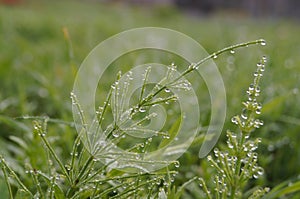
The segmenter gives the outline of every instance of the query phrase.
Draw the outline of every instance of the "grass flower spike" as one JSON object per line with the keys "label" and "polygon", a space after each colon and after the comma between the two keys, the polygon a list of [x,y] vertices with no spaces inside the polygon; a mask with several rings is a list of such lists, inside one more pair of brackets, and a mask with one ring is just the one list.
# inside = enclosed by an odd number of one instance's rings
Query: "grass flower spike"
{"label": "grass flower spike", "polygon": [[[222,150],[215,148],[213,152],[215,156],[208,156],[207,158],[213,168],[215,168],[217,173],[215,176],[214,181],[215,187],[210,192],[204,180],[200,180],[200,186],[202,187],[208,198],[245,198],[244,189],[248,181],[253,178],[255,179],[264,174],[263,168],[258,165],[258,154],[255,152],[261,140],[259,137],[254,140],[250,139],[251,132],[263,125],[263,121],[262,121],[256,117],[261,114],[262,105],[257,99],[260,94],[260,90],[259,83],[265,69],[266,57],[262,57],[261,61],[257,64],[257,68],[254,74],[254,81],[250,85],[247,91],[247,100],[243,104],[244,107],[241,114],[234,116],[231,120],[238,128],[236,133],[229,130],[227,132],[227,145],[226,149]],[[246,197],[248,198],[260,198],[270,189],[258,187],[251,194]]]}

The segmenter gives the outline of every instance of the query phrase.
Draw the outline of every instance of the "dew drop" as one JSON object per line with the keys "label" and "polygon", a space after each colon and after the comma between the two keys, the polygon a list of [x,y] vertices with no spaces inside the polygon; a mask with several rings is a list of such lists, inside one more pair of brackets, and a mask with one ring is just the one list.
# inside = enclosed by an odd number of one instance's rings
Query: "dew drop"
{"label": "dew drop", "polygon": [[114,138],[115,137],[116,138],[120,136],[120,133],[118,131],[114,131],[112,134]]}
{"label": "dew drop", "polygon": [[215,53],[213,56],[213,59],[216,59],[218,57]]}
{"label": "dew drop", "polygon": [[69,165],[65,165],[65,167],[69,172],[71,170],[71,166]]}
{"label": "dew drop", "polygon": [[169,93],[170,91],[171,90],[167,88],[166,87],[165,92]]}
{"label": "dew drop", "polygon": [[174,166],[177,168],[181,167],[180,166],[180,164],[177,160],[175,163],[174,161]]}
{"label": "dew drop", "polygon": [[257,108],[260,109],[262,108],[262,104],[261,103],[257,103]]}
{"label": "dew drop", "polygon": [[249,158],[253,155],[252,154],[251,152],[248,152],[247,155]]}
{"label": "dew drop", "polygon": [[191,63],[188,68],[190,70],[196,69],[195,68],[195,64],[193,63]]}
{"label": "dew drop", "polygon": [[170,136],[168,135],[164,135],[163,138],[166,139],[170,139]]}
{"label": "dew drop", "polygon": [[135,157],[136,160],[139,160],[141,158],[140,154],[137,154]]}
{"label": "dew drop", "polygon": [[241,117],[246,120],[247,118],[248,120],[248,110],[247,109],[243,109],[242,112]]}
{"label": "dew drop", "polygon": [[238,124],[238,121],[235,115],[233,118],[232,116],[231,122],[235,124]]}
{"label": "dew drop", "polygon": [[139,112],[143,113],[146,112],[146,109],[142,107],[140,109],[139,107]]}
{"label": "dew drop", "polygon": [[253,91],[254,89],[254,85],[252,84],[250,84],[249,89],[249,91]]}
{"label": "dew drop", "polygon": [[267,62],[267,60],[266,56],[263,56],[262,59],[264,62]]}
{"label": "dew drop", "polygon": [[256,171],[258,176],[259,174],[260,176],[264,174],[264,169],[260,167],[258,167]]}
{"label": "dew drop", "polygon": [[219,150],[220,149],[216,148],[213,150],[216,157],[220,156],[219,155]]}
{"label": "dew drop", "polygon": [[230,53],[233,54],[236,52],[232,49],[231,51],[230,49]]}
{"label": "dew drop", "polygon": [[259,114],[257,115],[261,114],[261,109],[256,109],[256,114]]}
{"label": "dew drop", "polygon": [[208,157],[207,155],[207,160],[210,161],[212,161],[212,156],[210,154]]}
{"label": "dew drop", "polygon": [[265,123],[261,120],[259,120],[259,125],[263,126],[262,125]]}
{"label": "dew drop", "polygon": [[262,65],[262,63],[260,61],[258,64],[257,62],[257,67],[261,67]]}
{"label": "dew drop", "polygon": [[260,43],[263,47],[264,46],[266,45],[266,41],[265,40],[261,40]]}
{"label": "dew drop", "polygon": [[267,193],[268,191],[269,193],[270,189],[269,187],[265,187],[264,189]]}

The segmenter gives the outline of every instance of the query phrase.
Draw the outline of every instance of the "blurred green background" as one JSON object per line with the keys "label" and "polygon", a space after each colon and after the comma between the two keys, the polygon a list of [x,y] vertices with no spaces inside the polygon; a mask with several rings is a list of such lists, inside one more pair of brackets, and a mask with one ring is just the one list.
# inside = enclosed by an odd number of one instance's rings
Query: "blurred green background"
{"label": "blurred green background", "polygon": [[[266,47],[254,46],[238,50],[235,54],[226,53],[215,60],[223,77],[227,92],[228,107],[227,118],[224,130],[234,127],[230,123],[230,118],[241,110],[241,101],[246,99],[245,91],[252,80],[252,73],[258,60],[265,54],[268,58],[268,63],[261,87],[262,91],[261,99],[264,105],[264,109],[261,117],[265,123],[263,127],[254,133],[253,137],[262,137],[263,141],[259,150],[260,156],[260,163],[265,169],[265,177],[258,182],[271,187],[285,180],[300,177],[300,96],[299,92],[300,78],[300,22],[296,12],[292,9],[295,2],[290,0],[285,9],[269,10],[268,3],[236,6],[225,4],[221,6],[217,4],[199,4],[192,1],[181,2],[163,1],[154,3],[133,1],[126,2],[122,1],[24,1],[2,0],[0,7],[0,143],[1,153],[11,162],[20,173],[28,154],[38,157],[38,152],[22,152],[11,136],[16,136],[30,143],[31,135],[31,124],[26,120],[21,120],[17,117],[30,115],[35,116],[47,115],[68,122],[72,121],[70,94],[77,70],[83,60],[98,43],[115,34],[135,27],[154,26],[174,29],[188,35],[197,41],[210,53],[229,45],[250,40],[264,38],[267,42]],[[181,159],[179,181],[188,179],[194,175],[204,175],[201,168],[201,161],[197,155],[200,146],[195,142]],[[70,140],[74,138],[76,130],[62,125],[52,125],[52,135],[56,140],[57,147],[66,155],[71,146]],[[206,105],[202,105],[202,125],[208,124],[209,111],[209,100]],[[115,77],[114,71],[108,71],[108,77],[102,85],[109,85]],[[132,57],[120,63],[129,67],[134,64],[136,57]],[[204,88],[205,93],[201,99],[210,100],[208,94]],[[0,192],[5,190],[5,185],[0,181]],[[224,134],[218,145],[224,144]]]}

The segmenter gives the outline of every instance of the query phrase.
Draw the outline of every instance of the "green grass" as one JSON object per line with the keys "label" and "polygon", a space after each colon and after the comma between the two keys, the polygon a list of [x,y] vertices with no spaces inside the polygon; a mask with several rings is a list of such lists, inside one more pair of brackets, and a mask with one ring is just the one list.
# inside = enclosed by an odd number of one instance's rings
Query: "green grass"
{"label": "green grass", "polygon": [[[251,47],[238,50],[233,56],[229,53],[221,56],[215,60],[222,74],[227,91],[228,105],[227,122],[240,108],[241,96],[244,96],[245,86],[251,81],[250,76],[258,57],[262,54],[266,54],[268,58],[268,68],[261,86],[265,91],[262,97],[264,107],[262,117],[266,124],[260,129],[259,136],[264,138],[258,153],[262,154],[260,164],[265,170],[265,176],[260,183],[272,187],[285,180],[294,178],[300,174],[300,147],[298,143],[300,126],[300,95],[298,90],[300,83],[300,41],[298,37],[300,30],[299,23],[288,20],[249,19],[245,18],[236,19],[217,16],[210,18],[202,18],[184,15],[174,8],[153,8],[149,10],[133,7],[117,5],[87,4],[70,2],[58,3],[39,2],[17,7],[0,7],[0,130],[0,141],[1,153],[6,156],[16,170],[20,172],[26,156],[39,157],[40,144],[29,145],[24,152],[17,144],[32,143],[36,138],[32,136],[30,121],[17,119],[13,120],[9,119],[26,115],[45,115],[68,122],[72,121],[71,104],[69,97],[76,71],[84,59],[94,46],[108,37],[121,31],[136,27],[151,26],[158,26],[178,30],[192,37],[205,47],[209,53],[232,44],[260,38],[264,38],[267,42],[267,46],[263,48]],[[181,165],[176,183],[181,184],[194,175],[203,175],[200,165],[205,166],[197,157],[199,146],[196,141],[181,159]],[[62,157],[68,157],[73,145],[68,141],[74,139],[75,130],[67,125],[55,124],[49,125],[49,133],[54,144]],[[131,58],[116,62],[116,71],[107,71],[107,76],[112,78],[104,79],[103,85],[109,86],[113,82],[120,63],[128,67],[134,64],[136,55]],[[209,105],[201,105],[201,121],[204,126],[208,123]],[[66,40],[62,31],[63,27],[67,27],[72,44],[72,49]],[[45,158],[37,158],[31,164],[38,166],[42,165]],[[209,95],[199,98],[205,102],[209,100]],[[228,129],[233,126],[228,122],[223,129]],[[99,101],[103,101],[103,97],[100,90]],[[18,142],[10,136],[21,138]],[[161,60],[167,63],[171,60]],[[207,91],[205,86],[200,88]],[[0,183],[1,190],[4,183]]]}

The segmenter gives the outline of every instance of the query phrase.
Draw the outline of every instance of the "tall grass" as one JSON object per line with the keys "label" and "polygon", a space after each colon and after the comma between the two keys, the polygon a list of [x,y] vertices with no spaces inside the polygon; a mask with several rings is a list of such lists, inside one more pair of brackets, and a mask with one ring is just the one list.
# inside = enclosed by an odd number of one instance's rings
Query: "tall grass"
{"label": "tall grass", "polygon": [[[300,169],[298,137],[299,139],[299,94],[298,90],[299,80],[299,67],[300,62],[298,54],[299,40],[295,39],[300,34],[300,29],[296,22],[286,20],[277,21],[242,19],[198,18],[183,16],[175,10],[167,11],[162,18],[156,10],[148,11],[119,6],[90,5],[78,3],[62,3],[48,4],[44,2],[35,5],[30,4],[12,8],[0,6],[0,36],[6,39],[0,40],[1,51],[0,58],[0,101],[1,141],[0,139],[1,152],[13,168],[24,176],[24,157],[36,157],[29,162],[35,167],[41,167],[47,161],[47,156],[39,153],[43,148],[40,144],[40,137],[32,135],[29,120],[15,120],[11,118],[30,115],[42,115],[46,114],[52,118],[60,118],[61,120],[48,119],[48,134],[50,141],[62,159],[68,159],[73,146],[69,140],[74,140],[74,131],[71,122],[71,108],[69,97],[74,76],[72,72],[95,44],[113,34],[125,29],[141,26],[161,26],[179,30],[190,35],[202,44],[211,52],[215,49],[246,40],[263,37],[269,42],[263,51],[269,58],[269,70],[265,75],[261,86],[265,91],[261,99],[263,106],[261,117],[266,123],[260,130],[259,136],[264,138],[258,151],[260,155],[260,164],[265,170],[265,177],[260,179],[259,183],[264,183],[272,187],[286,179],[282,186],[292,185],[288,179],[295,179]],[[231,89],[227,93],[229,110],[227,116],[234,115],[239,109],[239,103],[243,88],[247,83],[245,76],[251,73],[253,65],[258,55],[262,54],[261,50],[253,51],[249,54],[248,49],[244,49],[221,59],[214,60],[221,66],[220,70],[224,78],[226,87]],[[198,151],[201,138],[194,142],[189,151],[179,160],[187,164],[181,164],[180,171],[176,178],[175,185],[184,184],[190,176],[201,175],[202,171],[198,165],[205,169],[207,162],[193,158]],[[73,57],[69,56],[69,50],[63,36],[62,27],[67,27],[73,44]],[[22,182],[29,184],[31,180],[28,175]],[[2,191],[6,190],[4,180],[0,185]],[[204,117],[201,121],[204,127],[208,120]],[[225,125],[225,129],[232,129],[230,122]],[[126,61],[126,65],[131,65],[135,59]],[[209,115],[209,111],[204,108],[203,115]],[[190,192],[184,192],[185,196],[194,195]],[[285,194],[278,188],[276,193]],[[78,21],[78,12],[83,15]],[[189,183],[188,190],[195,186]],[[106,82],[108,88],[112,82]],[[224,145],[220,142],[219,149]],[[99,101],[105,100],[104,96]]]}

